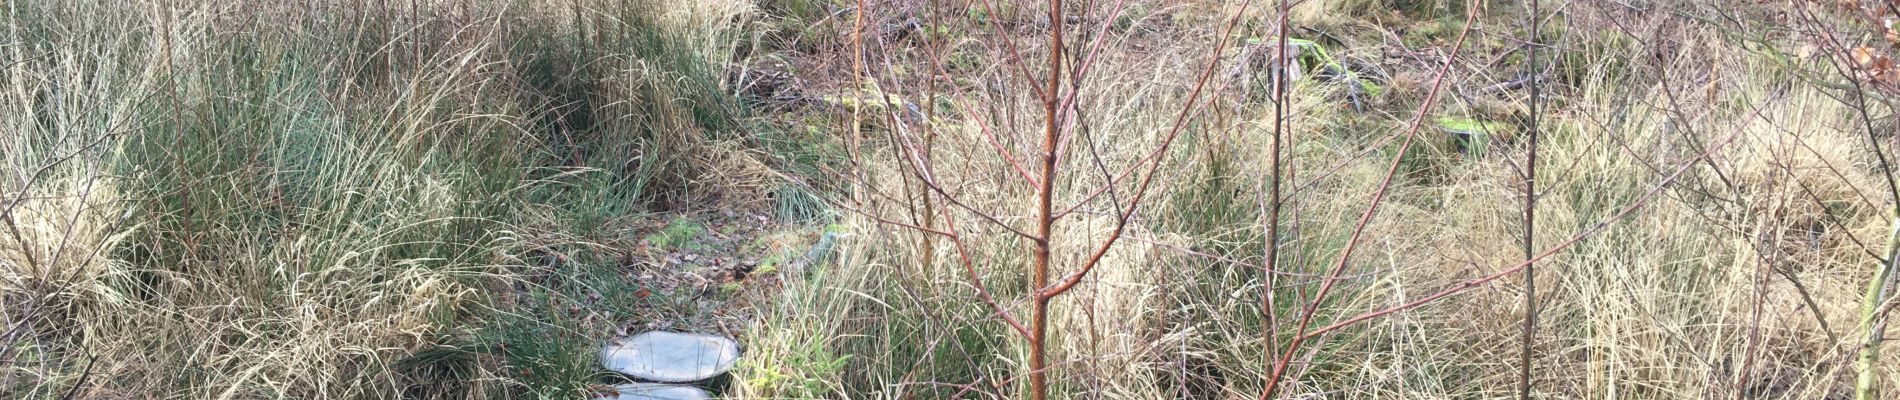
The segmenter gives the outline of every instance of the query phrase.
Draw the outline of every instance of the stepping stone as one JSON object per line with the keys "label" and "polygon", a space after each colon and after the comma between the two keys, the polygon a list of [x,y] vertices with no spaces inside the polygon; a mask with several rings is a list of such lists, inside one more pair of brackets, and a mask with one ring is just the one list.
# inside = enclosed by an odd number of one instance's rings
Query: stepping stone
{"label": "stepping stone", "polygon": [[604,346],[601,355],[603,367],[642,380],[658,382],[678,383],[700,381],[715,377],[732,369],[737,360],[739,351],[736,341],[721,336],[663,331],[652,331],[617,340]]}
{"label": "stepping stone", "polygon": [[708,392],[697,387],[683,385],[648,383],[632,383],[613,386],[612,392],[594,399],[599,400],[707,400],[713,398]]}

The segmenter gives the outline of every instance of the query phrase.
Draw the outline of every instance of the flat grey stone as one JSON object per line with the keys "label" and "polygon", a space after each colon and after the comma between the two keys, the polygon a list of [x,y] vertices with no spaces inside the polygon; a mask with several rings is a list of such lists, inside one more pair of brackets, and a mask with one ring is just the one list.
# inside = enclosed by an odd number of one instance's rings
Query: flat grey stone
{"label": "flat grey stone", "polygon": [[735,365],[738,357],[738,347],[735,341],[721,336],[663,331],[653,331],[619,339],[604,346],[601,355],[603,367],[641,380],[676,383],[706,380],[727,372]]}
{"label": "flat grey stone", "polygon": [[632,383],[613,386],[613,392],[596,398],[596,400],[707,400],[713,398],[708,392],[697,387],[671,384],[645,383]]}

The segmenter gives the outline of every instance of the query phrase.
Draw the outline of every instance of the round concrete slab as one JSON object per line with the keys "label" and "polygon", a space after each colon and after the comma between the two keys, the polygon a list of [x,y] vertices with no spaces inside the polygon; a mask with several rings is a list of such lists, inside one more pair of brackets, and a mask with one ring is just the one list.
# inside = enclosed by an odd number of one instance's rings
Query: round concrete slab
{"label": "round concrete slab", "polygon": [[691,382],[709,379],[729,371],[738,359],[738,344],[731,339],[715,335],[659,331],[652,331],[617,340],[604,346],[601,356],[603,367],[641,380],[672,383]]}
{"label": "round concrete slab", "polygon": [[595,400],[707,400],[712,398],[709,392],[697,387],[671,384],[645,383],[632,383],[613,386],[613,392],[597,398]]}

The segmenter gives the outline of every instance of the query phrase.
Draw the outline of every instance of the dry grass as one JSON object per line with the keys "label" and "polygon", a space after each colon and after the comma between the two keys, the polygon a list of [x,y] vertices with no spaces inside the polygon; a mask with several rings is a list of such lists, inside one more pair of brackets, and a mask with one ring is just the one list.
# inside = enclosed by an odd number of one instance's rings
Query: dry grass
{"label": "dry grass", "polygon": [[[1533,374],[1539,395],[1558,398],[1836,398],[1848,395],[1859,297],[1874,269],[1892,206],[1858,117],[1838,95],[1731,41],[1724,28],[1664,13],[1642,14],[1615,4],[1569,3],[1552,25],[1563,34],[1541,152],[1538,244],[1545,247],[1610,217],[1690,162],[1689,172],[1642,209],[1539,264],[1541,329]],[[1058,392],[1074,398],[1252,398],[1265,371],[1260,302],[1261,204],[1272,108],[1260,95],[1229,87],[1200,115],[1160,170],[1159,197],[1143,206],[1131,234],[1075,293],[1056,300],[1051,347]],[[754,357],[740,393],[750,397],[1020,397],[1026,346],[978,299],[947,240],[922,249],[916,231],[859,215],[839,266],[788,292],[776,315],[753,333]],[[1424,95],[1420,78],[1439,61],[1452,33],[1438,22],[1462,12],[1462,5],[1430,1],[1399,16],[1360,11],[1362,2],[1320,2],[1295,8],[1295,24],[1323,32],[1334,56],[1382,76],[1391,92],[1365,113],[1342,106],[1339,85],[1310,80],[1292,89],[1291,188],[1283,247],[1279,341],[1288,340],[1300,300],[1317,286],[1312,276],[1334,259],[1392,156],[1394,135]],[[1428,147],[1408,156],[1388,203],[1371,224],[1339,293],[1320,307],[1320,322],[1406,302],[1518,262],[1522,141],[1494,146],[1488,154],[1458,154],[1443,136],[1427,136]],[[1328,336],[1302,357],[1288,395],[1336,398],[1488,398],[1513,394],[1523,282],[1516,277]],[[987,24],[950,13],[948,29],[968,35],[943,58],[990,66],[956,73],[938,88],[940,120],[881,127],[902,135],[940,134],[931,148],[938,176],[965,204],[1026,230],[1032,193],[979,129],[986,125],[1014,158],[1030,159],[1030,128],[1041,124],[1034,103],[999,36]],[[1229,3],[1137,4],[1139,23],[1114,26],[1079,102],[1107,170],[1117,173],[1155,147],[1181,108]],[[1517,123],[1524,94],[1479,90],[1512,79],[1522,58],[1509,52],[1523,11],[1492,4],[1481,24],[1489,33],[1450,76],[1455,94],[1430,115],[1468,116]],[[954,208],[985,284],[1010,311],[1025,316],[1026,244],[964,209]],[[919,188],[888,142],[875,142],[863,178],[864,214],[914,225]],[[873,66],[869,80],[904,99],[925,98],[926,41],[870,38]],[[1058,224],[1057,266],[1073,266],[1115,225],[1107,207],[1095,202]],[[1069,135],[1058,209],[1104,183],[1082,134]],[[1043,51],[1033,8],[1005,30],[1030,60]],[[931,10],[899,7],[878,16],[872,25],[894,23]],[[1900,385],[1900,370],[1879,370],[1883,386]],[[1710,12],[1712,4],[1679,7],[1687,15]],[[1075,14],[1106,17],[1112,3]],[[1265,38],[1268,21],[1242,37]],[[836,360],[843,368],[803,368]],[[1032,77],[1045,60],[1025,65]]]}
{"label": "dry grass", "polygon": [[[934,2],[868,2],[865,71],[852,71],[852,14],[844,3],[815,1],[323,2],[297,5],[145,0],[124,3],[20,1],[6,3],[0,53],[0,363],[0,398],[576,398],[603,380],[588,347],[640,306],[587,299],[634,289],[618,263],[633,219],[657,210],[776,208],[783,218],[829,222],[836,255],[809,263],[774,239],[786,286],[745,333],[745,356],[731,398],[1015,398],[1024,395],[1026,345],[975,292],[972,271],[1008,312],[1027,314],[1029,243],[977,214],[1028,230],[1035,192],[996,149],[1024,161],[1038,151],[1039,101],[1024,76],[1046,76],[1039,5],[998,2],[994,11]],[[1538,264],[1540,322],[1533,373],[1538,395],[1553,398],[1843,398],[1851,391],[1858,306],[1895,208],[1864,126],[1823,63],[1778,61],[1763,45],[1813,53],[1799,36],[1755,38],[1735,32],[1715,11],[1763,24],[1773,6],[1685,2],[1667,13],[1615,2],[1561,2],[1548,30],[1555,58],[1541,143],[1537,244],[1547,247],[1608,219],[1665,183],[1655,200]],[[1315,78],[1292,87],[1276,309],[1263,307],[1264,200],[1273,119],[1261,66],[1236,63],[1268,46],[1273,11],[1248,10],[1206,93],[1160,164],[1156,186],[1101,266],[1052,306],[1053,391],[1064,398],[1255,398],[1269,372],[1267,336],[1284,347],[1301,307],[1338,255],[1396,155],[1397,136],[1419,106],[1465,10],[1462,2],[1326,0],[1293,9],[1294,30],[1385,89],[1354,110],[1341,83]],[[1166,140],[1235,3],[1132,0],[1121,18],[1107,19],[1112,1],[1077,13],[1080,22],[1111,20],[1065,140],[1056,207],[1081,204],[1055,226],[1055,275],[1068,274],[1117,223],[1109,200],[1126,201],[1140,175],[1091,196]],[[1523,141],[1504,137],[1481,153],[1465,153],[1430,126],[1408,155],[1333,295],[1317,305],[1319,325],[1420,298],[1519,262]],[[1287,398],[1491,398],[1512,394],[1524,282],[1517,276],[1313,339],[1280,392]],[[1493,3],[1449,75],[1447,94],[1425,115],[1520,123],[1524,93],[1489,89],[1520,74],[1521,10]],[[933,213],[949,209],[974,261],[966,272],[954,245],[880,220],[948,229]],[[933,175],[961,204],[927,194],[906,147],[927,148]],[[1900,357],[1890,350],[1876,375],[1884,388],[1900,387]]]}
{"label": "dry grass", "polygon": [[651,2],[385,2],[236,3],[209,1],[66,2],[18,1],[5,5],[1,50],[0,205],[6,226],[0,241],[0,398],[573,398],[598,381],[589,357],[598,328],[551,312],[575,302],[571,279],[604,290],[615,280],[586,275],[605,255],[589,251],[614,233],[616,221],[661,208],[690,209],[717,199],[732,207],[756,207],[775,182],[737,131],[740,110],[720,88],[721,64],[752,9],[744,2],[704,2],[687,13]]}

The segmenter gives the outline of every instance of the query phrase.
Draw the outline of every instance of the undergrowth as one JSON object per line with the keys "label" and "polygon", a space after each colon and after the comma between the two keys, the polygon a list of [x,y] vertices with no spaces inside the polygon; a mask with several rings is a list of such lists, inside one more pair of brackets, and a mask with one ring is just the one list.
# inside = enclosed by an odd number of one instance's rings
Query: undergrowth
{"label": "undergrowth", "polygon": [[754,151],[772,130],[751,129],[746,107],[722,86],[731,48],[752,10],[744,3],[702,2],[682,14],[673,2],[583,1],[557,4],[493,1],[424,4],[15,1],[5,5],[0,142],[7,177],[0,187],[7,230],[0,238],[0,398],[576,398],[604,380],[594,362],[597,342],[623,324],[641,322],[661,299],[622,272],[630,222],[655,212],[760,207],[779,184]]}

